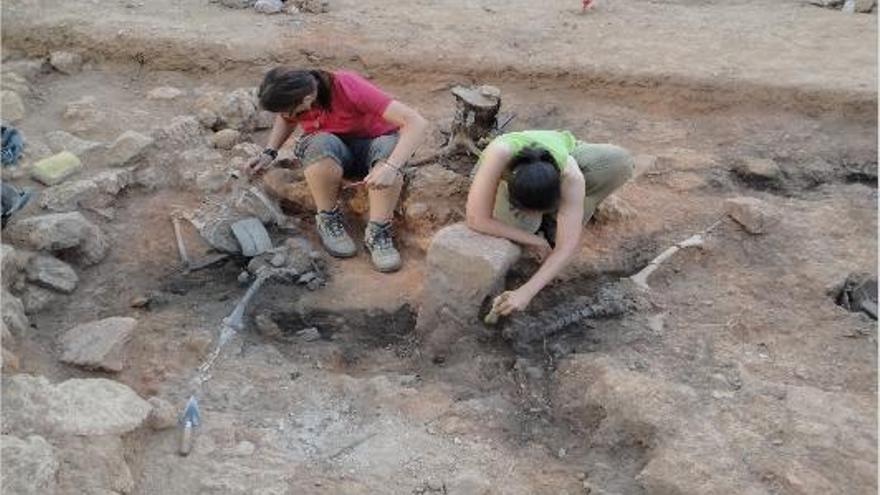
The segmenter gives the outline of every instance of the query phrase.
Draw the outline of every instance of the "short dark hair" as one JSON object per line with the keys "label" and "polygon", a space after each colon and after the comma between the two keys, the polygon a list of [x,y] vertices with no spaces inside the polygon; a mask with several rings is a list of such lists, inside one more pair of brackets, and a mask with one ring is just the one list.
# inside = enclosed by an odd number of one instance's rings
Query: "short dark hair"
{"label": "short dark hair", "polygon": [[530,145],[515,154],[511,161],[512,178],[508,181],[509,197],[512,204],[518,208],[533,210],[548,211],[557,208],[561,194],[560,190],[561,178],[560,169],[552,155],[548,150],[536,145]]}
{"label": "short dark hair", "polygon": [[332,81],[332,74],[326,71],[318,70],[308,70],[285,67],[276,67],[267,72],[259,88],[258,95],[260,107],[265,110],[278,113],[287,111],[301,104],[305,97],[317,89],[317,97],[316,101],[319,106],[326,108],[330,107],[330,89]]}

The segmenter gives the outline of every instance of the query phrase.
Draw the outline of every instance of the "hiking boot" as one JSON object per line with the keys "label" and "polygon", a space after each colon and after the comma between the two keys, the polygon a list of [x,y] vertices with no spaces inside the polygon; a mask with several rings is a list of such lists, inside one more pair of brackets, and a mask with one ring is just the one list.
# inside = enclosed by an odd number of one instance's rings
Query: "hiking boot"
{"label": "hiking boot", "polygon": [[324,247],[332,256],[344,258],[355,256],[357,249],[353,241],[346,231],[342,216],[337,207],[333,210],[329,211],[321,211],[315,216],[317,231]]}
{"label": "hiking boot", "polygon": [[398,270],[401,265],[401,258],[399,253],[393,243],[391,227],[391,222],[381,224],[370,221],[368,224],[365,232],[364,241],[366,248],[370,252],[372,261],[376,270],[383,272],[392,272]]}

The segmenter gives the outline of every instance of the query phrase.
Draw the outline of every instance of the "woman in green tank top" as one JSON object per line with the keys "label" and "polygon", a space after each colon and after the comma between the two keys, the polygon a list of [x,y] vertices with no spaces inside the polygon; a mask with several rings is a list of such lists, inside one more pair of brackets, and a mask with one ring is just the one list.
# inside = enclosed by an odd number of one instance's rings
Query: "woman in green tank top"
{"label": "woman in green tank top", "polygon": [[525,309],[534,296],[560,273],[578,250],[584,224],[590,219],[598,204],[632,175],[633,162],[627,150],[608,144],[590,144],[578,141],[569,131],[528,130],[500,135],[486,147],[477,165],[468,197],[466,211],[468,227],[476,231],[510,240],[533,252],[541,263],[539,270],[518,289],[503,293],[494,309],[502,315]]}

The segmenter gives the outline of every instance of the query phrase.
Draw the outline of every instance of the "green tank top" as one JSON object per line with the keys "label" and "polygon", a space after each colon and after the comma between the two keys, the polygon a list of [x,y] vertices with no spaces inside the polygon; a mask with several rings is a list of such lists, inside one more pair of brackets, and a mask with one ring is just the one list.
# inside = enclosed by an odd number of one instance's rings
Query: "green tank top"
{"label": "green tank top", "polygon": [[575,149],[576,143],[576,138],[568,131],[546,130],[528,130],[524,131],[514,132],[503,134],[495,139],[507,145],[513,156],[526,147],[536,145],[549,151],[553,157],[560,171],[564,170],[569,155]]}

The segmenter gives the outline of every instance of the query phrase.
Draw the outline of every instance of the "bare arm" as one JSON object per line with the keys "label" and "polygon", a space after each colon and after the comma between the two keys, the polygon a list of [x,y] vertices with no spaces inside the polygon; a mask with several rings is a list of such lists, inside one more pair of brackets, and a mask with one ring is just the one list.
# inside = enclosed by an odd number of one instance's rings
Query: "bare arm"
{"label": "bare arm", "polygon": [[381,163],[382,166],[374,167],[370,173],[364,180],[369,188],[383,189],[391,186],[397,180],[403,166],[412,156],[418,147],[424,140],[428,125],[427,121],[415,110],[396,100],[389,104],[382,116],[386,120],[399,126],[399,137],[396,145],[389,157]]}
{"label": "bare arm", "polygon": [[561,203],[557,215],[557,231],[556,246],[542,264],[536,273],[524,284],[516,290],[504,293],[497,304],[498,313],[504,315],[517,311],[525,309],[533,297],[557,276],[558,276],[576,252],[579,246],[582,235],[583,212],[585,183],[583,176],[573,158],[569,157],[566,173],[563,178]]}
{"label": "bare arm", "polygon": [[276,114],[274,122],[266,146],[277,151],[288,138],[295,129],[297,125],[296,123],[290,123],[279,114]]}
{"label": "bare arm", "polygon": [[510,153],[505,145],[494,141],[484,151],[482,155],[482,162],[474,178],[469,191],[466,208],[466,220],[468,227],[478,232],[493,236],[505,238],[526,246],[542,246],[546,244],[546,240],[539,236],[505,224],[493,218],[494,204],[498,186],[502,175],[510,159]]}
{"label": "bare arm", "polygon": [[[534,296],[558,275],[577,251],[581,240],[583,228],[582,224],[583,220],[584,195],[585,185],[583,177],[575,162],[574,166],[578,173],[565,178],[563,182],[561,204],[557,214],[557,232],[556,244],[550,255],[546,258],[537,272],[520,288],[533,296]],[[569,156],[570,162],[574,160]]]}

